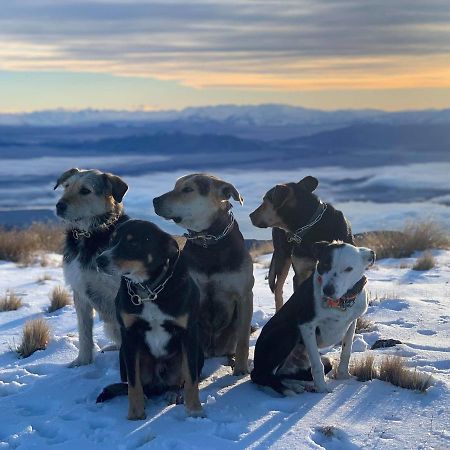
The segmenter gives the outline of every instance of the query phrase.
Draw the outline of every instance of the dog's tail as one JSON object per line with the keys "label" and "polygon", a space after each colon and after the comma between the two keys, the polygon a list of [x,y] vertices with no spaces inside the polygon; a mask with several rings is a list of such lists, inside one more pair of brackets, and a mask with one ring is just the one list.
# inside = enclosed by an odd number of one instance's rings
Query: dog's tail
{"label": "dog's tail", "polygon": [[118,396],[126,396],[128,393],[128,383],[123,382],[121,383],[115,383],[108,386],[104,388],[97,398],[95,403],[102,403],[106,401],[110,400]]}
{"label": "dog's tail", "polygon": [[[279,393],[286,396],[291,390],[289,380],[294,380],[304,382],[313,382],[313,378],[311,368],[306,369],[300,369],[296,372],[292,374],[284,374],[262,373],[255,370],[251,371],[251,380],[258,385],[267,386]],[[321,359],[324,366],[324,373],[327,374],[332,370],[332,364],[329,358],[322,356]]]}

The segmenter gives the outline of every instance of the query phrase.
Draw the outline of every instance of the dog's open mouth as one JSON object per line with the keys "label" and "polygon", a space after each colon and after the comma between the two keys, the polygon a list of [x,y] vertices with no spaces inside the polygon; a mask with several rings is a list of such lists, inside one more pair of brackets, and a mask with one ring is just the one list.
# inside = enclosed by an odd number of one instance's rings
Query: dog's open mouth
{"label": "dog's open mouth", "polygon": [[179,223],[182,221],[182,218],[178,216],[174,217],[172,217],[171,220],[172,220],[176,223],[178,224]]}

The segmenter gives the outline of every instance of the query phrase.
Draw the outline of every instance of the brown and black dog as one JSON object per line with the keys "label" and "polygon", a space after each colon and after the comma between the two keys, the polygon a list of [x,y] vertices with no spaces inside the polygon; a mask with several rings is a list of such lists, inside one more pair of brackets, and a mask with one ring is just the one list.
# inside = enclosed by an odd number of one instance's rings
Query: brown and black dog
{"label": "brown and black dog", "polygon": [[291,263],[295,271],[294,284],[294,290],[313,272],[317,261],[311,248],[312,244],[319,241],[327,241],[340,240],[346,243],[354,244],[353,237],[350,224],[341,211],[337,210],[329,203],[324,203],[313,193],[319,184],[318,180],[311,176],[307,176],[297,183],[289,183],[276,185],[264,195],[263,202],[250,216],[253,225],[260,228],[273,227],[272,233],[274,249],[269,272],[269,284],[271,289],[275,294],[276,311],[280,309],[283,304],[283,288]]}
{"label": "brown and black dog", "polygon": [[198,387],[200,373],[203,366],[203,355],[199,334],[199,292],[187,269],[185,256],[181,253],[175,240],[152,223],[140,220],[130,220],[117,228],[112,237],[110,248],[102,253],[97,259],[98,269],[107,274],[122,276],[120,288],[116,300],[116,311],[121,330],[122,340],[120,355],[122,383],[113,384],[105,388],[96,401],[101,402],[128,392],[129,406],[128,419],[135,420],[145,418],[145,395],[160,394],[166,392],[174,394],[171,398],[176,398],[178,390],[184,385],[184,402],[188,414],[192,416],[203,416]]}
{"label": "brown and black dog", "polygon": [[227,356],[231,359],[235,354],[234,375],[248,373],[248,361],[250,326],[253,308],[252,286],[254,282],[252,261],[237,223],[230,212],[231,206],[229,200],[232,198],[242,204],[243,200],[236,188],[231,184],[213,176],[205,174],[191,174],[178,179],[173,190],[153,200],[155,212],[159,215],[178,224],[188,231],[186,244],[183,251],[190,273],[200,290],[200,328],[205,357]]}

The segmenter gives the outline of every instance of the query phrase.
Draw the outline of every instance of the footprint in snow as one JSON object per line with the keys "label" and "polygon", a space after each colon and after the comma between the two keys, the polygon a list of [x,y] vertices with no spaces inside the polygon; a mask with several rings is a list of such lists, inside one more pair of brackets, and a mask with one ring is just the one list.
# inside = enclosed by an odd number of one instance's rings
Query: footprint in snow
{"label": "footprint in snow", "polygon": [[435,331],[427,329],[420,329],[422,330],[417,330],[417,333],[428,336],[434,335],[438,334]]}

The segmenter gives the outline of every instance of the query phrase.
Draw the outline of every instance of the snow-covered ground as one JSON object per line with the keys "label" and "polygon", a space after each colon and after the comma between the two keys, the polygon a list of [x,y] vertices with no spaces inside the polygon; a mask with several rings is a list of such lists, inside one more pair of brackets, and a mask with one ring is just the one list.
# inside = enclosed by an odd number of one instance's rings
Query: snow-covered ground
{"label": "snow-covered ground", "polygon": [[[436,251],[437,267],[427,272],[415,272],[410,269],[414,259],[382,260],[369,272],[368,288],[374,301],[367,314],[375,324],[375,331],[355,336],[354,357],[358,357],[379,337],[400,339],[404,344],[394,348],[374,351],[378,355],[397,354],[406,358],[408,365],[434,375],[435,383],[425,394],[405,390],[380,381],[365,382],[328,380],[334,391],[329,394],[305,393],[295,397],[283,398],[259,388],[251,383],[248,377],[234,378],[221,359],[207,361],[201,386],[201,397],[207,416],[203,419],[186,418],[183,406],[167,406],[162,398],[147,402],[147,420],[136,422],[126,421],[127,399],[123,397],[98,406],[94,400],[104,386],[119,379],[117,352],[99,353],[91,366],[70,369],[66,366],[77,354],[76,315],[72,306],[47,314],[48,296],[53,287],[64,282],[57,256],[53,258],[54,266],[20,268],[10,262],[0,262],[0,296],[9,288],[23,296],[24,306],[17,311],[0,313],[0,448],[37,449],[134,449],[138,448],[181,449],[277,448],[282,449],[355,449],[359,448],[400,449],[441,449],[450,447],[450,378],[450,284],[450,251]],[[12,348],[19,342],[24,321],[44,316],[52,329],[53,339],[46,350],[37,352],[27,359],[18,359]],[[255,265],[254,322],[262,326],[274,312],[274,301],[265,280],[267,257]],[[107,344],[101,325],[97,320],[95,327],[96,340],[100,346]],[[326,426],[335,426],[334,438],[327,437],[318,430]],[[38,282],[38,278],[46,273],[52,280]],[[251,340],[252,351],[259,332],[255,332]],[[337,348],[329,350],[338,355]]]}

